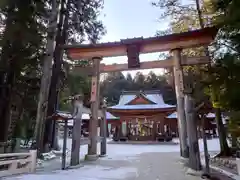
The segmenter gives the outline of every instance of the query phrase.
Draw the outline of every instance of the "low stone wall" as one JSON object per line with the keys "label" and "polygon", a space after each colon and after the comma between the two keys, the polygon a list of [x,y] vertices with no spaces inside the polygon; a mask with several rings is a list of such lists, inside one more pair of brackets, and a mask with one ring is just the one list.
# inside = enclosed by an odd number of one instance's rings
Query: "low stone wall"
{"label": "low stone wall", "polygon": [[37,152],[36,150],[30,150],[29,152],[23,153],[10,153],[0,154],[0,167],[1,165],[0,173],[0,177],[15,175],[25,173],[31,173],[35,172],[36,168]]}

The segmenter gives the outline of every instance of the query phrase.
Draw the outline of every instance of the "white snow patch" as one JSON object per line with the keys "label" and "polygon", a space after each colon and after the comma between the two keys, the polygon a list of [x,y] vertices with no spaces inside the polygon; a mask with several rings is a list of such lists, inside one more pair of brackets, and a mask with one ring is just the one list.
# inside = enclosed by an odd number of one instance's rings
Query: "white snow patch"
{"label": "white snow patch", "polygon": [[[85,165],[84,167],[77,169],[62,171],[59,170],[49,174],[34,174],[24,175],[16,177],[10,177],[5,180],[46,180],[50,179],[57,180],[64,180],[68,179],[77,180],[100,180],[113,179],[118,180],[125,179],[130,176],[137,174],[137,169],[134,167],[127,167],[115,168],[103,166],[95,165]],[[110,161],[119,160],[125,160],[130,161],[134,159],[139,158],[137,156],[143,153],[160,152],[179,152],[179,144],[175,145],[146,145],[114,144],[107,144],[107,157],[102,159]],[[209,151],[219,151],[220,148],[218,139],[212,139],[208,141],[208,147]],[[87,153],[87,145],[85,145],[80,147],[80,156],[82,160]],[[200,151],[203,151],[203,144],[202,140],[199,140]],[[68,146],[67,144],[68,149],[71,149],[71,140],[68,140]],[[99,155],[100,144],[98,146],[98,153]],[[174,139],[174,141],[178,142],[178,139]],[[60,141],[60,145],[62,145],[62,141]]]}
{"label": "white snow patch", "polygon": [[[135,159],[135,157],[133,156],[140,155],[141,153],[160,152],[179,152],[180,148],[180,144],[172,145],[141,145],[121,144],[108,144],[107,147],[107,158],[110,159],[118,160]],[[220,147],[218,138],[214,139],[208,140],[208,150],[211,151],[219,151]],[[84,145],[80,147],[80,158],[83,159],[87,153],[87,151],[88,145]],[[203,142],[201,138],[199,141],[199,147],[200,151],[204,152],[203,146]],[[71,150],[71,145],[72,141],[73,140],[69,139],[67,141],[67,149]],[[60,147],[62,147],[64,141],[60,140],[59,143]],[[175,138],[174,140],[173,138],[173,142],[179,143],[179,139]],[[99,154],[100,152],[100,143],[99,143],[97,148],[98,152]]]}
{"label": "white snow patch", "polygon": [[173,113],[166,117],[169,119],[176,119],[177,117],[177,112],[175,112]]}
{"label": "white snow patch", "polygon": [[24,175],[13,178],[7,178],[4,180],[11,180],[9,179],[16,180],[32,180],[30,179],[39,180],[46,180],[50,179],[65,180],[71,178],[69,179],[78,180],[95,180],[108,179],[112,179],[121,180],[126,178],[130,174],[128,173],[134,174],[138,173],[136,168],[129,167],[125,167],[114,169],[109,167],[95,166],[96,167],[90,166],[85,166],[79,169],[78,169],[62,171],[57,171],[53,173],[49,174],[34,174]]}

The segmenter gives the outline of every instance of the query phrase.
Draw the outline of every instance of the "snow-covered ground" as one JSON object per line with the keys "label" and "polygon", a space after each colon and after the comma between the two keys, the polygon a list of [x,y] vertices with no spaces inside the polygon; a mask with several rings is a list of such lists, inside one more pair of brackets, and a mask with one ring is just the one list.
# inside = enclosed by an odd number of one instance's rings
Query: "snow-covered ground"
{"label": "snow-covered ground", "polygon": [[[135,155],[143,153],[152,152],[179,152],[180,148],[179,144],[175,145],[144,145],[118,144],[108,144],[107,147],[107,153],[108,157],[116,157],[128,155]],[[212,140],[208,140],[208,150],[211,151],[219,151],[220,149],[219,140],[217,139],[210,139]],[[83,145],[85,146],[81,146],[80,153],[81,160],[82,159],[84,159],[84,157],[87,153],[87,145]],[[199,148],[203,153],[203,141],[201,140],[199,140]],[[67,149],[71,149],[71,140],[70,138],[67,142]],[[62,147],[63,142],[61,139],[59,142],[60,147]],[[172,141],[176,142],[179,142],[179,139],[175,139]],[[100,152],[100,143],[98,146],[98,152]]]}
{"label": "snow-covered ground", "polygon": [[[7,180],[52,180],[64,180],[68,179],[77,180],[122,180],[120,179],[132,180],[137,179],[135,180],[146,179],[150,180],[163,179],[158,176],[164,175],[166,180],[178,179],[179,180],[188,179],[183,171],[182,166],[176,163],[179,159],[179,145],[146,145],[114,144],[107,144],[107,157],[99,159],[98,161],[91,163],[87,163],[82,167],[78,169],[74,169],[62,171],[47,172],[38,174],[21,175],[21,176],[7,178]],[[208,140],[208,147],[209,151],[219,151],[219,146],[218,139]],[[81,146],[80,155],[82,160],[84,157],[87,152],[87,146]],[[203,151],[203,144],[200,139],[199,144],[200,150]],[[71,149],[71,142],[72,141],[68,140],[68,149]],[[99,153],[100,144],[98,147],[98,151]],[[60,145],[62,145],[62,141],[60,141]],[[190,178],[191,180],[195,180],[195,176],[194,179]]]}

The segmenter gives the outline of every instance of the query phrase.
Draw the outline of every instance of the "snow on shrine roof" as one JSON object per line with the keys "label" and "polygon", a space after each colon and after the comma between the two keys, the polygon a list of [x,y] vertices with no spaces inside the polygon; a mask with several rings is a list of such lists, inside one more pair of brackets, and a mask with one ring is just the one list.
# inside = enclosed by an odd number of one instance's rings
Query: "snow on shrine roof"
{"label": "snow on shrine roof", "polygon": [[[58,115],[66,118],[71,119],[72,118],[72,114],[69,112],[57,112]],[[90,115],[87,113],[83,113],[82,115],[82,119],[86,120],[84,119],[90,119]]]}
{"label": "snow on shrine roof", "polygon": [[[214,113],[207,113],[209,114],[205,117],[210,118],[215,118],[216,117]],[[222,115],[222,120],[223,124],[224,124],[228,123],[225,121],[229,118],[226,116]],[[213,123],[212,121],[212,124],[216,124],[215,120]]]}
{"label": "snow on shrine roof", "polygon": [[[215,116],[216,118],[215,113],[208,113],[206,117],[209,118],[215,118]],[[222,115],[222,119],[226,119],[224,120],[228,119],[228,116],[226,116]]]}
{"label": "snow on shrine roof", "polygon": [[119,119],[119,117],[116,117],[111,114],[112,113],[106,112],[106,119],[108,120],[112,119],[113,120]]}
{"label": "snow on shrine roof", "polygon": [[[177,112],[175,112],[173,113],[166,117],[169,118],[177,118]],[[209,118],[215,118],[215,114],[213,113],[208,113],[206,117]]]}
{"label": "snow on shrine roof", "polygon": [[[177,118],[177,112],[175,112],[173,113],[166,117],[169,119],[173,119]],[[213,113],[209,113],[205,116],[208,118],[215,118],[215,114]],[[229,118],[227,116],[223,116],[222,114],[222,120],[223,124],[226,124],[226,120]],[[216,124],[216,122],[212,122],[212,124]]]}
{"label": "snow on shrine roof", "polygon": [[[119,118],[112,115],[111,113],[107,112],[106,113],[106,119],[109,120],[110,119],[115,120],[119,119]],[[82,119],[87,120],[91,119],[90,118],[90,115],[88,114],[82,114]],[[73,119],[69,119],[71,120],[68,120],[68,126],[73,126]]]}
{"label": "snow on shrine roof", "polygon": [[[58,115],[67,119],[69,119],[69,123],[72,119],[72,114],[69,112],[58,111],[57,113]],[[116,117],[111,114],[112,113],[106,112],[106,119],[119,119],[119,117]],[[82,119],[85,120],[89,120],[90,118],[90,113],[83,113],[82,115]],[[99,118],[101,118],[100,115]]]}
{"label": "snow on shrine roof", "polygon": [[120,97],[119,103],[116,105],[108,108],[113,109],[123,109],[121,110],[128,109],[136,110],[139,109],[155,109],[170,108],[177,107],[174,105],[170,105],[165,103],[161,94],[160,91],[148,91],[140,92],[141,94],[142,95],[149,100],[155,103],[156,104],[145,104],[129,105],[125,105],[127,104],[133,100],[138,96],[138,92],[134,91],[125,91],[127,92],[123,92],[123,93]]}
{"label": "snow on shrine roof", "polygon": [[176,119],[177,117],[177,112],[175,112],[173,113],[166,117],[169,119]]}

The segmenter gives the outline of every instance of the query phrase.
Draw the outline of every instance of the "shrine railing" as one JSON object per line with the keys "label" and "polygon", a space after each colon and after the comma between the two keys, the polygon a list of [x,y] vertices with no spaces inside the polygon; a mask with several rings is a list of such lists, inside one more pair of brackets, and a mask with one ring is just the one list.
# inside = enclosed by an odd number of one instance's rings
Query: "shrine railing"
{"label": "shrine railing", "polygon": [[8,176],[13,175],[24,173],[30,173],[35,171],[36,167],[37,155],[37,151],[35,150],[31,150],[27,153],[12,153],[0,154],[0,177]]}

